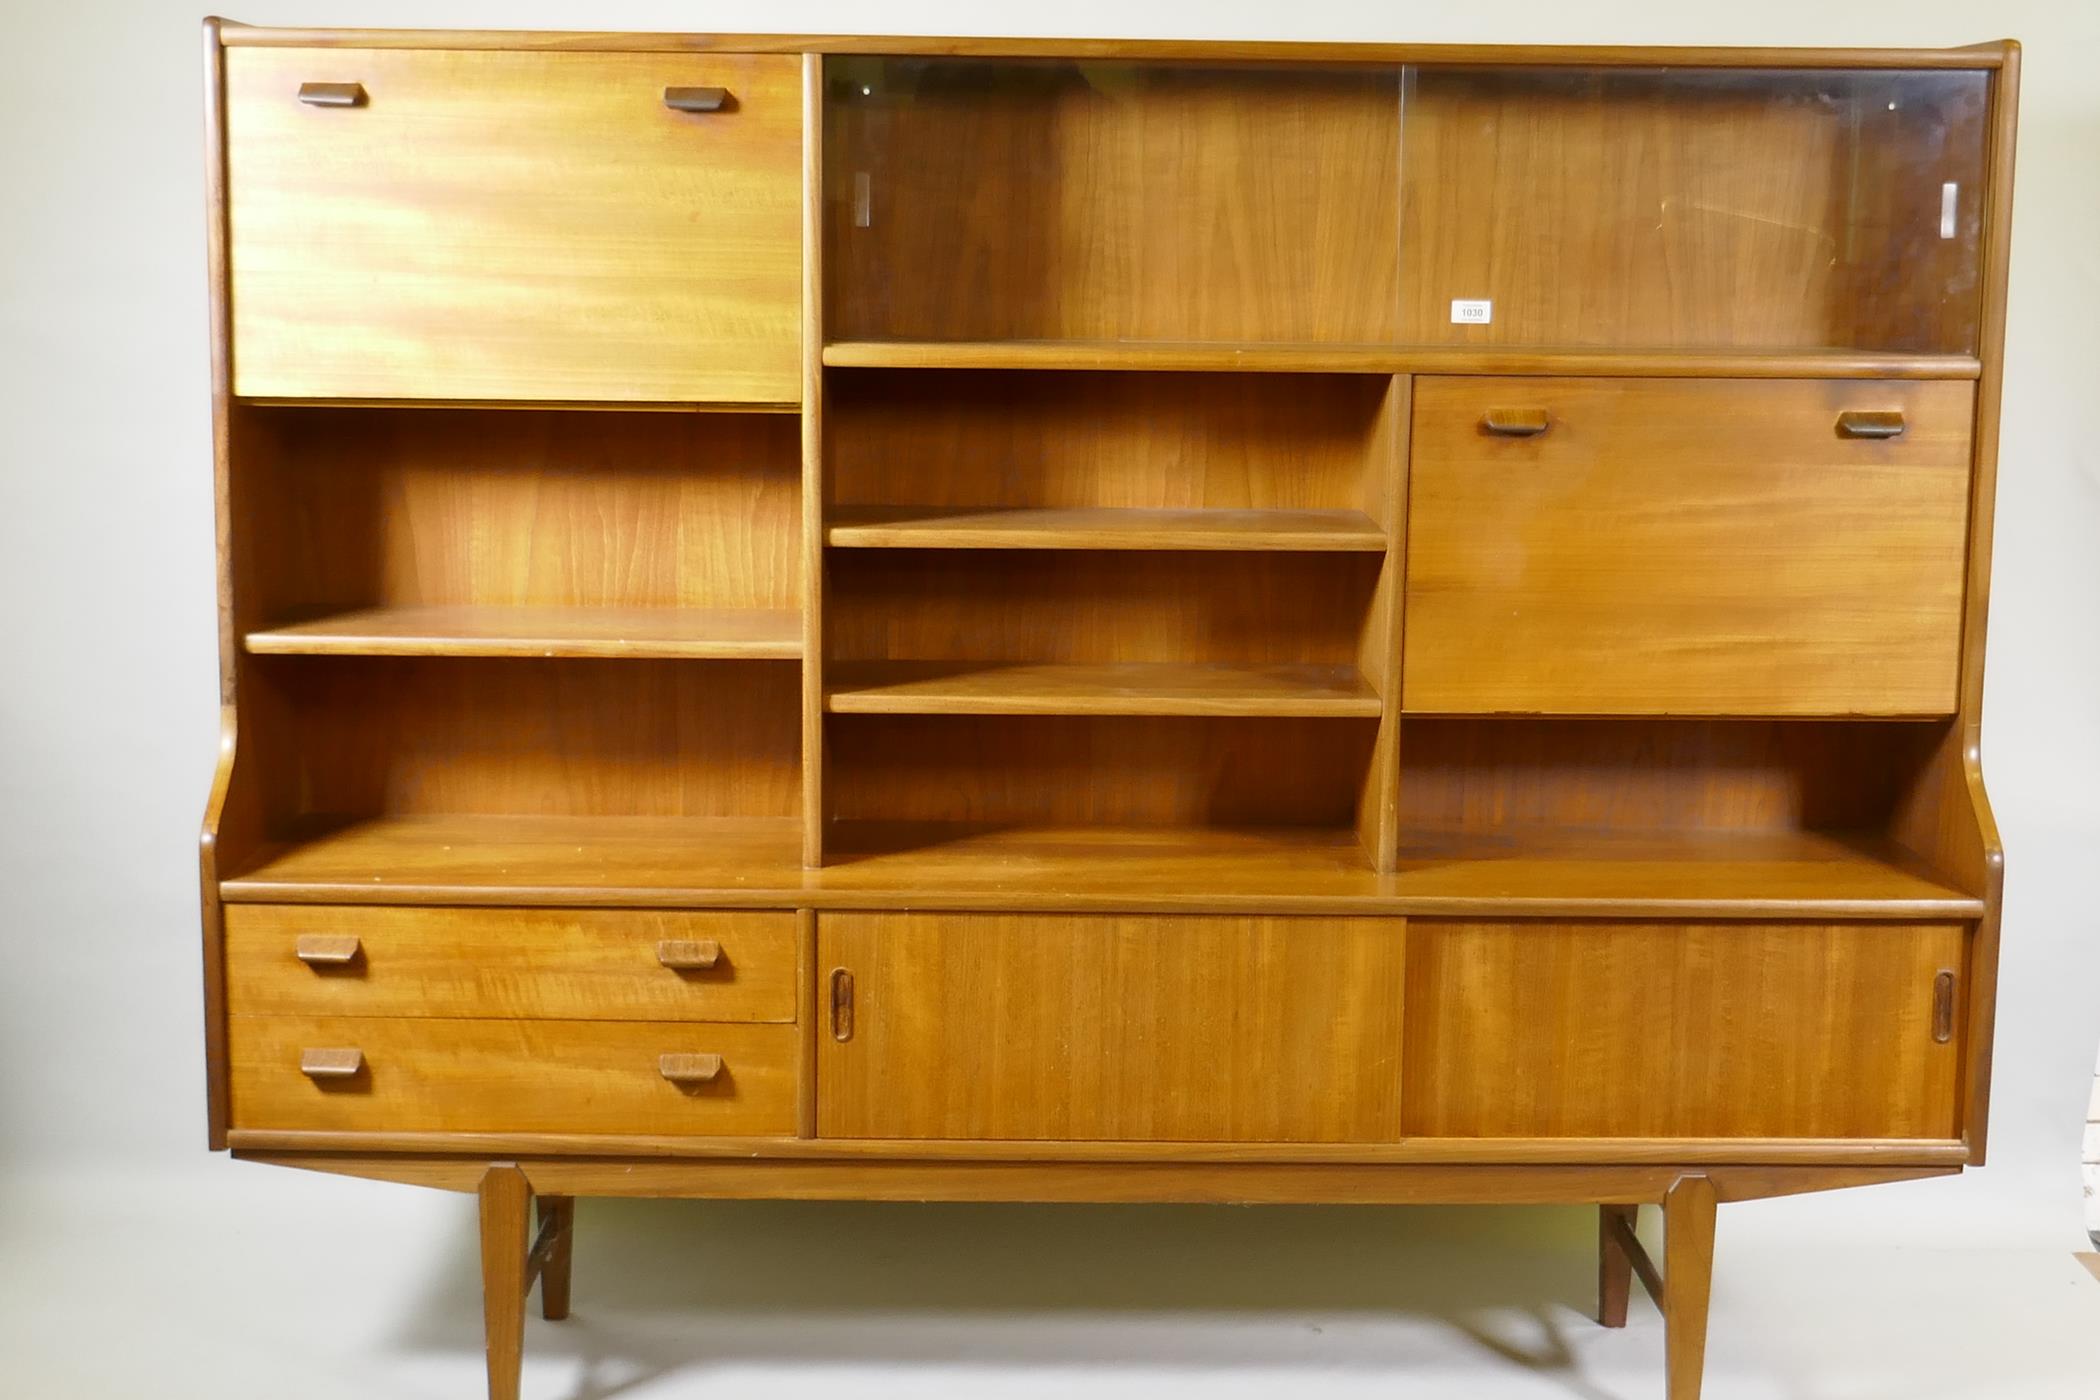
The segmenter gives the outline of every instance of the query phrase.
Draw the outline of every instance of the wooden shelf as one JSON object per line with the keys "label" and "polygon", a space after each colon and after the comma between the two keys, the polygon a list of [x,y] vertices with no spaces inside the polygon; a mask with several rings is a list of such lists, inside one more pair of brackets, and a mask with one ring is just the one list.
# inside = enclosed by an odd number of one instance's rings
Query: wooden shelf
{"label": "wooden shelf", "polygon": [[1045,508],[970,509],[939,507],[861,507],[834,508],[825,538],[833,547],[856,548],[1382,552],[1387,546],[1386,534],[1366,513],[1346,510],[1313,510]]}
{"label": "wooden shelf", "polygon": [[1788,918],[1939,920],[1979,917],[1983,901],[1950,886],[1912,856],[1877,837],[1822,833],[1410,834],[1395,874],[1374,873],[1352,831],[1325,828],[1091,827],[991,827],[961,824],[843,823],[832,829],[830,864],[818,871],[801,868],[798,820],[458,816],[312,820],[250,855],[220,885],[227,901],[635,906],[1282,911],[1467,917]]}
{"label": "wooden shelf", "polygon": [[1981,361],[1968,355],[1868,352],[1834,347],[1779,351],[1709,352],[1523,348],[1510,349],[1376,344],[1321,344],[1068,340],[930,341],[920,340],[834,341],[823,348],[824,365],[841,368],[1079,370],[1683,377],[1977,379]]}
{"label": "wooden shelf", "polygon": [[339,613],[250,632],[245,639],[249,652],[268,654],[512,657],[746,659],[798,659],[802,653],[800,612],[783,609],[676,609],[461,606],[382,607]]}
{"label": "wooden shelf", "polygon": [[605,817],[516,817],[464,815],[310,819],[262,847],[221,882],[222,897],[235,901],[623,905],[792,905],[803,891],[799,819],[735,820]]}
{"label": "wooden shelf", "polygon": [[839,663],[831,667],[825,707],[833,713],[1342,717],[1378,717],[1383,702],[1354,668],[1345,666],[1145,663],[1019,663],[988,661],[883,661]]}
{"label": "wooden shelf", "polygon": [[1006,828],[952,824],[853,823],[833,828],[833,865],[821,872],[823,888],[923,907],[965,907],[1254,908],[1472,917],[1854,918],[1937,919],[1977,917],[1983,902],[1946,884],[1910,855],[1875,837],[1806,832],[1573,834],[1545,832],[1498,837],[1416,834],[1404,840],[1400,870],[1375,874],[1351,832],[1316,828],[1265,830],[1130,827]]}

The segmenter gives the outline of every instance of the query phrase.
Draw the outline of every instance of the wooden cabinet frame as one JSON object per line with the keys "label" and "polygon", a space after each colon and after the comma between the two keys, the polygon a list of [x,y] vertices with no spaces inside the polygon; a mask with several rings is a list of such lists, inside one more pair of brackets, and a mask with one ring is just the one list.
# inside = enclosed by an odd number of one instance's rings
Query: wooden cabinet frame
{"label": "wooden cabinet frame", "polygon": [[[1672,1400],[1698,1395],[1717,1203],[1954,1173],[1985,1161],[2003,861],[1979,759],[2019,65],[2016,43],[1943,50],[1585,48],[269,29],[206,21],[208,238],[222,735],[200,851],[210,1146],[256,1161],[479,1193],[492,1398],[515,1397],[525,1292],[566,1315],[575,1196],[930,1200],[1573,1203],[1599,1207],[1600,1320],[1622,1325],[1632,1277],[1667,1301]],[[253,236],[229,162],[229,51],[572,57],[754,55],[799,77],[800,150],[779,140],[757,178],[799,191],[799,247],[759,249],[768,268],[762,367],[639,319],[622,354],[694,353],[646,392],[565,391],[574,374],[403,394],[305,374],[292,392],[242,394],[238,251]],[[1398,157],[1399,88],[1415,72],[1686,70],[1807,85],[1913,73],[1982,84],[1960,164],[1932,261],[1974,281],[1932,317],[1832,313],[1863,343],[1791,344],[1800,307],[1724,344],[1650,296],[1624,315],[1648,340],[1549,345],[1401,335],[1445,294],[1404,300],[1400,226],[1357,225],[1345,199],[1294,225],[1227,198],[1241,261],[1122,223],[1145,247],[1089,251],[1083,217],[1166,151],[1258,177],[1262,127],[1217,99],[1260,65],[1290,65],[1276,101],[1300,156],[1373,128]],[[1471,557],[1464,588],[1509,590],[1409,634],[1411,459],[1455,376],[1685,384],[1643,402],[1725,401],[1733,381],[1824,381],[1967,410],[1931,437],[1968,485],[1920,527],[1960,579],[1874,600],[1938,646],[1884,706],[1853,679],[1789,690],[1789,648],[1706,628],[1669,636],[1607,690],[1530,679],[1469,691],[1462,646],[1493,646],[1493,600],[1527,597],[1519,552]],[[1820,1005],[1885,1042],[1912,1095],[1873,1122],[1867,1093],[1738,1124],[1693,1092],[1651,1118],[1483,1112],[1420,1056],[1508,1032],[1512,1074],[1589,1030],[1552,987],[1501,990],[1530,935],[1639,960],[1821,949],[1765,984],[1859,977]],[[1044,976],[1084,1024],[1058,1075],[1119,1071],[1098,1114],[1061,1110],[1054,1075],[1001,1113],[825,1100],[853,1061],[852,1017],[947,1016],[974,992],[900,997],[867,974],[868,939],[920,936],[928,949],[960,928],[998,928],[974,986],[1019,980],[1045,948],[1136,939],[1129,1006]],[[1009,339],[946,338],[935,295],[892,324],[870,267],[924,279],[940,272],[838,244],[883,213],[885,138],[916,91],[884,80],[930,73],[945,102],[1018,70],[1035,64],[1017,114],[958,162],[1061,119],[1097,164],[1024,201],[1045,249],[994,248]],[[314,963],[356,959],[326,913],[342,906],[432,956],[544,957],[540,984],[452,968],[430,1007],[333,983],[318,999],[263,938],[311,938]],[[1366,1077],[1322,1104],[1197,1113],[1146,1095],[1189,1092],[1205,1052],[1240,1074],[1285,1032]],[[620,938],[664,942],[662,976],[689,974],[765,918],[763,1007],[660,1020],[664,987],[632,994]],[[1293,927],[1346,930],[1361,1016],[1335,1029],[1287,978]],[[883,1070],[936,1075],[949,1054],[998,1079],[999,1036],[921,1020]],[[1279,311],[1245,288],[1343,255],[1387,259]],[[1239,300],[1184,324],[1172,295],[1120,309],[1130,267]],[[1697,977],[1697,992],[1653,1024],[1696,1035],[1699,1016],[1771,1012]],[[365,1091],[380,1054],[413,1064],[401,1110],[300,1097]],[[1191,1030],[1217,1007],[1274,1001],[1286,1022]],[[1669,646],[1734,648],[1672,691]],[[578,1087],[585,1062],[644,1076],[601,1102]],[[1393,307],[1358,306],[1323,336],[1320,299],[1393,294]],[[1664,1211],[1660,1267],[1630,1228],[1640,1204]],[[522,1110],[534,1057],[577,1058]],[[1487,434],[1553,431],[1498,399]],[[1100,304],[1056,309],[1059,259]],[[1012,1044],[1051,1044],[1053,1012],[1032,1008]],[[921,171],[915,194],[969,186],[963,167]],[[717,1110],[749,1057],[757,1106]],[[1870,221],[1922,193],[1873,194]],[[1409,661],[1443,682],[1409,696]],[[1507,1015],[1560,1017],[1519,1037]],[[911,139],[943,147],[938,112]],[[1627,1045],[1583,1060],[1623,1070]],[[1757,267],[1754,232],[1728,254]]]}

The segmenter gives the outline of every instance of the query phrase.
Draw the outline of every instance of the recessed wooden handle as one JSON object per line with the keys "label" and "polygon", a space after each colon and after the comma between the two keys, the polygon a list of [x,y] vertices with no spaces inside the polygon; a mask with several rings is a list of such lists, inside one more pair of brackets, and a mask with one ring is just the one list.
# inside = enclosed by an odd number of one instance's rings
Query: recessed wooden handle
{"label": "recessed wooden handle", "polygon": [[1903,435],[1906,425],[1902,411],[1847,410],[1840,413],[1836,421],[1836,432],[1840,437],[1860,439],[1892,439]]}
{"label": "recessed wooden handle", "polygon": [[1550,423],[1546,409],[1521,409],[1491,408],[1482,416],[1481,427],[1489,434],[1511,437],[1532,437],[1546,432]]}
{"label": "recessed wooden handle", "polygon": [[691,113],[710,113],[722,111],[728,106],[731,96],[727,89],[719,87],[665,87],[663,95],[664,105],[672,110]]}
{"label": "recessed wooden handle", "polygon": [[315,1080],[341,1080],[357,1076],[364,1069],[364,1058],[361,1050],[356,1048],[307,1048],[301,1052],[300,1069],[303,1074]]}
{"label": "recessed wooden handle", "polygon": [[341,108],[363,107],[367,103],[367,95],[360,83],[308,82],[301,84],[298,94],[298,101],[311,106]]}
{"label": "recessed wooden handle", "polygon": [[662,940],[657,943],[656,955],[660,964],[666,968],[679,971],[713,969],[721,958],[721,946],[716,940]]}
{"label": "recessed wooden handle", "polygon": [[295,955],[299,961],[311,967],[337,967],[347,965],[357,960],[361,952],[361,942],[358,937],[345,935],[302,935],[296,940]]}
{"label": "recessed wooden handle", "polygon": [[662,1077],[673,1084],[682,1085],[706,1084],[718,1078],[723,1069],[723,1058],[718,1054],[665,1054],[660,1056],[659,1067]]}
{"label": "recessed wooden handle", "polygon": [[1933,1011],[1933,1038],[1935,1043],[1946,1044],[1953,1038],[1954,1029],[1956,976],[1952,970],[1941,970],[1934,980]]}
{"label": "recessed wooden handle", "polygon": [[832,1034],[837,1042],[850,1041],[854,1032],[854,976],[847,968],[833,969],[830,977]]}

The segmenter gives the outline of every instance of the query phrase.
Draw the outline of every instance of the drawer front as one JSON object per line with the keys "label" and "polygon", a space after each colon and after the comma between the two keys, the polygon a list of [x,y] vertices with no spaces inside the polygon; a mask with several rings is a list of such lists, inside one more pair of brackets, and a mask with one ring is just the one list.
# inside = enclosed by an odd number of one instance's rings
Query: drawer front
{"label": "drawer front", "polygon": [[1604,1137],[1955,1138],[1966,939],[1963,925],[1841,925],[1445,923],[1410,922],[1405,1099],[1409,1135],[1473,1137]]}
{"label": "drawer front", "polygon": [[[1954,710],[1967,529],[1972,383],[1425,378],[1416,387],[1408,521],[1404,708],[1431,713],[1930,715]],[[1900,412],[1904,431],[1890,439],[1841,436],[1840,414]],[[1498,436],[1483,425],[1492,413],[1514,428],[1544,420],[1535,436]]]}
{"label": "drawer front", "polygon": [[[799,395],[801,136],[800,60],[795,56],[241,48],[224,52],[234,392],[257,397],[793,402]],[[664,101],[668,87],[726,87],[732,98],[719,112],[675,112]],[[357,106],[311,106],[300,100],[303,83],[358,84]]]}
{"label": "drawer front", "polygon": [[790,1022],[796,1018],[797,916],[783,912],[726,913],[237,905],[224,909],[229,1007],[234,1015],[400,1016]]}
{"label": "drawer front", "polygon": [[[832,982],[831,1024],[817,1032],[819,1135],[841,1138],[1218,1141],[1379,1141],[1398,1136],[1403,934],[1397,919],[851,914],[819,916],[819,970]],[[850,1009],[836,989],[851,978]]]}
{"label": "drawer front", "polygon": [[700,1025],[672,1023],[233,1016],[229,1033],[232,1125],[247,1130],[773,1136],[795,1133],[800,1033],[789,1025]]}

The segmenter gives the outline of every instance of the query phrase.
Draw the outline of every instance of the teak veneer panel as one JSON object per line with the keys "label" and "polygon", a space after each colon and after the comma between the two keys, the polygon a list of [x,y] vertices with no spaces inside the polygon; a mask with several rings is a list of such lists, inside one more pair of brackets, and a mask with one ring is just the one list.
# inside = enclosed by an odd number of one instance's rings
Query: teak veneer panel
{"label": "teak veneer panel", "polygon": [[[236,905],[226,911],[228,1004],[231,1014],[791,1022],[797,1018],[797,920],[792,912],[593,911]],[[355,940],[356,952],[347,964],[309,966],[298,957],[302,939]],[[717,955],[709,967],[674,970],[659,960],[660,943],[713,943]]]}
{"label": "teak veneer panel", "polygon": [[1408,1134],[1474,1137],[1685,1137],[1798,1135],[1838,1138],[1955,1138],[1961,1053],[1958,1038],[1939,1042],[1933,1030],[1935,978],[1965,968],[1967,934],[1961,925],[1443,923],[1416,919],[1410,922],[1404,1100]]}
{"label": "teak veneer panel", "polygon": [[467,409],[243,408],[251,450],[239,466],[239,493],[254,525],[239,540],[241,626],[250,633],[329,614],[396,608],[540,608],[614,612],[656,609],[790,611],[803,602],[796,529],[801,505],[794,419],[775,415]]}
{"label": "teak veneer panel", "polygon": [[1387,377],[1316,374],[1289,376],[1129,372],[1043,374],[1031,372],[910,370],[833,373],[826,384],[832,518],[867,508],[1069,511],[1369,511],[1381,468],[1375,451],[1392,391]]}
{"label": "teak veneer panel", "polygon": [[746,818],[789,817],[797,813],[797,668],[775,661],[733,661],[329,656],[256,658],[249,676],[253,709],[275,716],[271,731],[257,739],[270,815],[280,827],[305,817],[354,818],[383,815]]}
{"label": "teak veneer panel", "polygon": [[1375,1141],[1398,1136],[1403,925],[1392,920],[871,914],[819,915],[819,966],[828,978],[852,978],[850,1023],[837,1020],[818,1039],[818,1120],[820,1136],[990,1139],[1252,1141]]}
{"label": "teak veneer panel", "polygon": [[[715,1135],[788,1135],[794,1131],[801,1033],[794,1026],[683,1022],[395,1018],[324,1016],[234,1016],[229,1041],[233,1124],[242,1129],[469,1132],[495,1131]],[[323,1084],[300,1072],[302,1052],[316,1048],[356,1049],[364,1059],[356,1076]],[[722,1071],[706,1085],[686,1089],[663,1078],[659,1058],[668,1054],[722,1056]]]}
{"label": "teak veneer panel", "polygon": [[[270,398],[795,402],[799,396],[801,63],[787,56],[245,49],[225,53],[234,394]],[[665,107],[668,86],[723,86],[734,95],[723,111],[694,115]],[[356,107],[305,106],[298,91],[308,81],[357,82],[368,96]]]}
{"label": "teak veneer panel", "polygon": [[[1409,711],[1598,714],[1946,715],[1955,709],[1967,537],[1971,385],[1950,383],[1426,378],[1417,386],[1408,521],[1405,706]],[[1906,428],[1889,442],[1844,438],[1835,429],[1839,412],[1898,410]],[[1483,431],[1484,416],[1499,410],[1543,411],[1548,427],[1533,437],[1498,437]]]}

